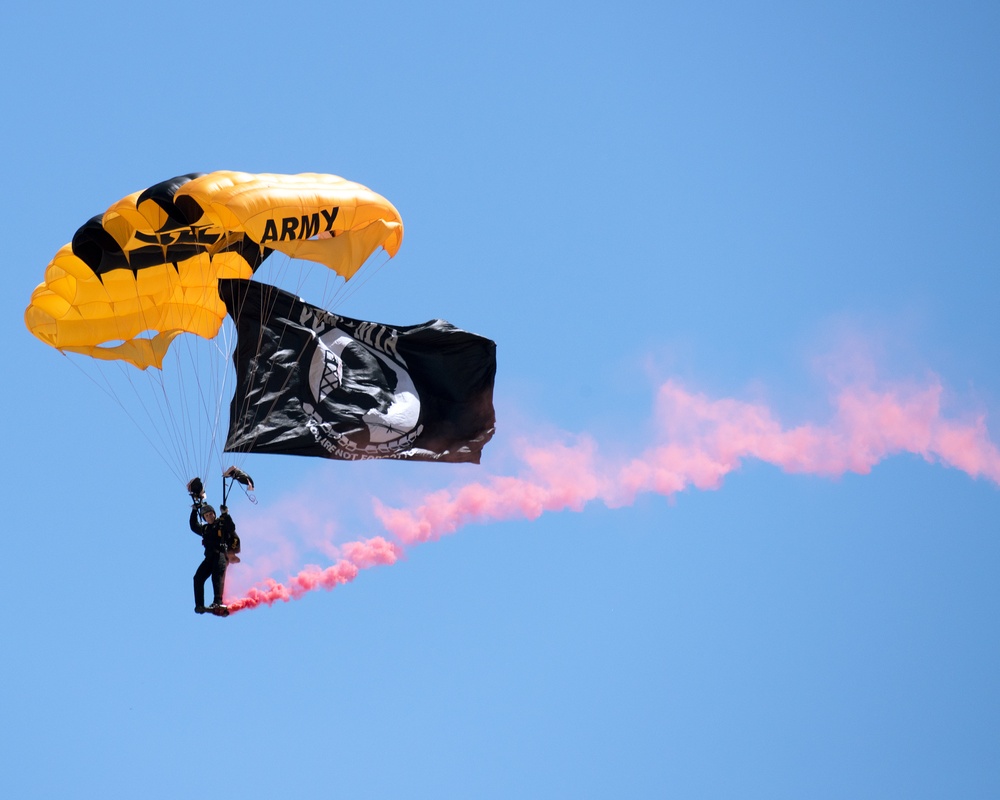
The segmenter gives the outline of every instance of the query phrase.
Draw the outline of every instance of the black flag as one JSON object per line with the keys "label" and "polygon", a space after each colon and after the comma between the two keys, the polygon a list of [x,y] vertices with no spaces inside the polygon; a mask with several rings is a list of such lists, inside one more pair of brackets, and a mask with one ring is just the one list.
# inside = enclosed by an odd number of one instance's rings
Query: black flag
{"label": "black flag", "polygon": [[339,316],[310,305],[293,295],[257,281],[220,279],[219,292],[237,326],[236,388],[232,401],[226,451],[292,454],[351,460],[382,458],[479,463],[483,448],[494,433],[495,417],[492,397],[496,367],[495,342],[438,320],[419,325],[397,327]]}

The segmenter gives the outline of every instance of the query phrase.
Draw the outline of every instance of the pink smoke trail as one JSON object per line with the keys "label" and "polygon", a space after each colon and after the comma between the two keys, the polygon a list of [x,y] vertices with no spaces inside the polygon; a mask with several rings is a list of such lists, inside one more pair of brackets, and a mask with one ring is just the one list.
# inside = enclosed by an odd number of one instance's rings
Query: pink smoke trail
{"label": "pink smoke trail", "polygon": [[849,472],[866,474],[879,462],[892,454],[913,453],[1000,485],[1000,452],[990,440],[983,417],[966,423],[943,418],[941,410],[942,387],[937,381],[922,389],[897,388],[879,392],[865,387],[844,389],[836,397],[834,418],[825,426],[807,424],[785,429],[766,406],[731,399],[713,400],[668,381],[658,390],[656,412],[661,441],[633,458],[617,462],[601,457],[593,440],[582,436],[574,443],[524,447],[522,456],[529,469],[524,477],[496,477],[428,495],[413,508],[391,508],[375,500],[375,513],[389,533],[407,545],[436,539],[468,524],[515,519],[534,519],[548,511],[579,510],[596,499],[611,507],[631,505],[642,492],[671,496],[692,486],[704,490],[720,488],[723,479],[746,459],[758,459],[789,472],[834,477]]}
{"label": "pink smoke trail", "polygon": [[308,566],[290,579],[286,585],[269,578],[262,587],[251,587],[245,596],[229,603],[230,613],[272,604],[279,601],[285,602],[300,598],[303,594],[321,588],[329,590],[352,581],[357,577],[359,570],[379,565],[392,565],[402,556],[402,547],[381,537],[375,537],[369,540],[350,542],[342,545],[343,558],[333,565],[324,569],[317,566]]}
{"label": "pink smoke trail", "polygon": [[581,511],[594,500],[612,508],[630,505],[644,492],[669,496],[692,487],[703,490],[719,489],[725,477],[749,458],[769,463],[787,472],[832,477],[850,472],[865,474],[886,457],[907,452],[1000,485],[1000,452],[990,439],[983,415],[966,421],[945,418],[942,411],[943,388],[936,378],[923,387],[901,386],[878,390],[865,386],[843,387],[834,398],[832,419],[825,425],[809,423],[785,428],[767,406],[730,399],[712,399],[669,380],[658,389],[655,407],[656,434],[650,446],[635,456],[624,458],[603,454],[591,436],[565,437],[565,441],[522,445],[519,454],[525,466],[520,476],[489,475],[485,479],[428,494],[410,507],[391,507],[373,497],[375,516],[399,545],[381,537],[341,546],[342,559],[329,568],[309,567],[282,584],[270,579],[231,604],[233,611],[295,599],[316,588],[330,589],[353,580],[361,569],[396,563],[407,547],[442,537],[470,524],[517,519],[534,520],[547,511]]}

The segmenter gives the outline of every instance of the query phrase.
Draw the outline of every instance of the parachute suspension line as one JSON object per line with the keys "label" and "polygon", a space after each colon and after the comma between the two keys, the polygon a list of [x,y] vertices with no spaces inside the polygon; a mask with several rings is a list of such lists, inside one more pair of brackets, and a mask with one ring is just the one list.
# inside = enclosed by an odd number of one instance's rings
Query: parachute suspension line
{"label": "parachute suspension line", "polygon": [[[157,429],[161,437],[172,446],[174,453],[173,457],[180,473],[179,477],[184,480],[190,479],[183,474],[190,470],[184,469],[189,466],[184,456],[184,444],[178,415],[174,411],[169,392],[162,370],[150,371],[156,368],[148,368],[146,372],[150,397],[154,400],[159,410],[159,420],[154,419],[150,412],[148,406],[144,405],[140,397],[140,403],[145,409],[152,428]],[[169,431],[162,431],[163,426],[168,427]],[[139,398],[139,392],[137,388],[135,393]]]}
{"label": "parachute suspension line", "polygon": [[203,402],[203,396],[193,397],[187,391],[185,362],[191,362],[198,370],[197,358],[192,349],[191,336],[178,336],[167,351],[165,369],[147,368],[147,373],[151,394],[160,412],[160,420],[151,420],[154,427],[167,429],[160,433],[172,443],[182,479],[186,481],[194,474],[202,474],[199,470],[202,465],[199,453],[197,422],[199,415],[184,401],[187,397],[191,403]]}
{"label": "parachute suspension line", "polygon": [[[108,379],[108,375],[104,372],[93,373],[83,368],[71,354],[63,353],[63,356],[69,360],[80,373],[100,390],[117,403],[125,414],[132,422],[138,431],[171,471],[179,480],[183,480],[183,474],[178,471],[176,458],[171,460],[163,448],[164,440],[155,441],[150,436],[147,430],[129,410],[128,406],[123,401]],[[96,374],[100,374],[103,381],[97,379]],[[147,418],[149,416],[147,408]]]}
{"label": "parachute suspension line", "polygon": [[217,371],[212,375],[213,383],[210,396],[215,398],[215,406],[206,417],[210,420],[211,437],[210,437],[212,454],[221,468],[224,449],[224,441],[220,441],[220,436],[226,436],[222,430],[223,406],[227,401],[227,393],[226,388],[229,382],[229,358],[235,338],[230,329],[230,324],[228,318],[224,318],[221,324],[219,334],[211,343],[216,351],[213,363],[217,365]]}
{"label": "parachute suspension line", "polygon": [[[179,388],[177,395],[179,399],[176,409],[170,403],[170,416],[177,422],[184,449],[188,454],[189,471],[197,475],[209,475],[210,457],[210,445],[207,449],[204,441],[207,434],[203,427],[207,406],[204,373],[209,367],[199,356],[199,349],[205,344],[203,340],[194,341],[196,337],[182,336],[171,345],[171,349],[177,348],[174,357],[179,366],[173,372]],[[185,404],[183,399],[188,399],[195,409]],[[181,367],[180,361],[185,361],[186,368]]]}
{"label": "parachute suspension line", "polygon": [[[221,397],[216,388],[219,384],[218,358],[213,358],[210,351],[219,346],[194,334],[182,334],[174,340],[164,354],[166,370],[151,366],[145,369],[143,383],[147,391],[142,392],[137,384],[132,365],[115,362],[144,411],[150,430],[156,431],[163,447],[153,447],[177,476],[185,482],[193,474],[210,474],[212,454],[217,436]],[[147,314],[148,305],[143,302],[137,282],[134,297],[143,328],[147,331],[158,330],[159,321]],[[112,388],[112,393],[123,410],[128,410]],[[127,338],[119,326],[118,335],[121,340]],[[210,397],[214,399],[215,408],[209,411]],[[154,408],[158,411],[158,419],[152,413]],[[206,430],[206,420],[212,424]]]}
{"label": "parachute suspension line", "polygon": [[[177,436],[166,437],[153,417],[144,393],[136,382],[136,377],[133,371],[137,367],[118,360],[109,362],[98,361],[94,371],[101,375],[108,394],[112,397],[150,443],[161,458],[178,478],[183,476],[183,463],[182,452],[177,445]],[[115,369],[137,400],[149,424],[148,430],[157,430],[160,446],[155,445],[144,427],[129,410],[119,393],[112,384],[110,376]],[[147,389],[146,393],[160,406],[161,418],[165,418],[160,400],[168,400],[162,393],[162,372],[150,366],[145,370],[139,370],[145,373],[141,381]],[[145,305],[142,301],[136,285],[135,301],[142,318],[144,328],[148,330],[152,328],[146,316]],[[123,341],[127,338],[116,316],[113,320],[119,340]],[[158,383],[161,390],[159,394],[154,390]],[[174,451],[171,458],[168,454],[171,449]]]}
{"label": "parachute suspension line", "polygon": [[[144,415],[149,424],[149,430],[156,431],[162,446],[153,448],[179,479],[184,480],[186,461],[177,417],[173,412],[162,369],[151,366],[141,371],[144,375],[140,382],[145,388],[144,392],[137,383],[133,365],[117,360],[107,365],[107,369],[117,369],[124,382],[129,386],[139,405],[144,411]],[[156,320],[151,320],[147,315],[148,304],[144,302],[139,290],[139,283],[136,279],[134,299],[144,332],[157,329]],[[114,389],[107,373],[101,372],[112,395],[147,440],[152,441],[144,428],[129,411],[122,399]],[[130,337],[122,330],[117,317],[113,317],[118,339],[124,341]],[[150,406],[150,399],[159,410],[159,419],[154,419]],[[125,252],[126,262],[131,265],[130,254]],[[169,429],[165,434],[164,425]]]}
{"label": "parachute suspension line", "polygon": [[[197,391],[188,390],[186,395],[196,397],[201,408],[194,418],[199,424],[197,438],[202,451],[203,470],[200,474],[220,474],[222,469],[222,455],[223,445],[220,441],[220,436],[223,404],[228,401],[225,392],[228,374],[232,335],[227,324],[228,318],[223,314],[217,333],[212,339],[191,338],[192,362],[195,368],[190,371],[190,381]],[[218,472],[213,472],[212,464],[217,467]]]}
{"label": "parachute suspension line", "polygon": [[205,442],[205,474],[210,474],[211,464],[218,445],[218,437],[220,409],[223,400],[221,392],[224,379],[225,364],[217,338],[210,341],[197,343],[205,353],[205,358],[199,361],[191,377],[197,389],[197,397],[201,407],[201,413],[196,416],[202,426],[198,432],[199,441]]}
{"label": "parachute suspension line", "polygon": [[327,306],[328,310],[332,310],[342,303],[347,302],[373,278],[374,278],[391,259],[383,249],[383,258],[376,264],[370,267],[372,260],[366,261],[352,279],[344,284],[332,299],[334,302]]}

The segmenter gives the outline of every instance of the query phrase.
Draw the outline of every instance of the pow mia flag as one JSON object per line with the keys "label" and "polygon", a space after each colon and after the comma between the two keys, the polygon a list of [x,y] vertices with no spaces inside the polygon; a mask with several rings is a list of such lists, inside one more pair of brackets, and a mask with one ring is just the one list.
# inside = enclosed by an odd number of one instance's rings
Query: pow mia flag
{"label": "pow mia flag", "polygon": [[409,460],[479,463],[482,449],[494,433],[495,417],[492,397],[496,367],[495,342],[436,320],[420,325],[396,327],[334,315],[272,286],[253,281],[221,279],[218,290],[237,326],[237,347],[233,355],[237,385],[232,401],[226,451],[291,454],[350,460],[385,458]]}

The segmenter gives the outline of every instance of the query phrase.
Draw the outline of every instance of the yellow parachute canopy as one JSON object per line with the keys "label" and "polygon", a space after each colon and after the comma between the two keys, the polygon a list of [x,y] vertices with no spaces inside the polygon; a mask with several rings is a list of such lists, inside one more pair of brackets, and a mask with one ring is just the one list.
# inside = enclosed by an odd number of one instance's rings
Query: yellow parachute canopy
{"label": "yellow parachute canopy", "polygon": [[216,289],[218,278],[250,278],[262,261],[273,251],[323,264],[349,280],[374,251],[382,246],[390,257],[396,255],[404,234],[400,214],[388,200],[364,186],[333,175],[315,174],[283,175],[218,171],[179,176],[123,198],[79,229],[71,242],[60,249],[45,271],[44,280],[34,291],[24,319],[30,332],[53,347],[102,359],[126,361],[142,369],[161,366],[164,353],[176,335],[187,331],[209,339],[216,335],[227,310]]}

